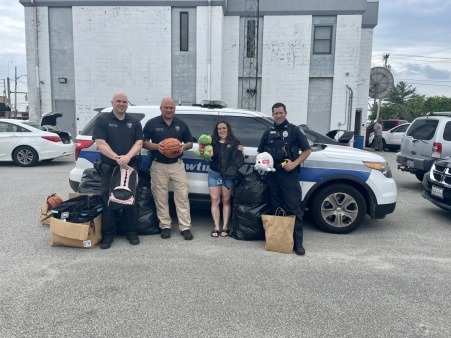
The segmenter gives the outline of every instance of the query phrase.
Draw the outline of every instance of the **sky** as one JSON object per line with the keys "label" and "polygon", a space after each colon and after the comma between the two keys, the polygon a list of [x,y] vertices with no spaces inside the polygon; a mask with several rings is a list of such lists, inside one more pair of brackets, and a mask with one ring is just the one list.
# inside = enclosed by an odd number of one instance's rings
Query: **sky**
{"label": "sky", "polygon": [[[403,81],[415,87],[418,94],[429,96],[451,96],[451,0],[380,0],[378,24],[374,29],[373,42],[372,66],[384,66],[382,55],[389,54],[387,62],[394,77],[395,84]],[[0,95],[4,95],[4,80],[9,76],[11,80],[11,90],[14,91],[15,68],[17,67],[17,76],[18,92],[26,92],[26,66],[24,20],[24,7],[16,0],[0,0]],[[18,94],[18,111],[24,110],[27,104],[24,100],[24,94]]]}

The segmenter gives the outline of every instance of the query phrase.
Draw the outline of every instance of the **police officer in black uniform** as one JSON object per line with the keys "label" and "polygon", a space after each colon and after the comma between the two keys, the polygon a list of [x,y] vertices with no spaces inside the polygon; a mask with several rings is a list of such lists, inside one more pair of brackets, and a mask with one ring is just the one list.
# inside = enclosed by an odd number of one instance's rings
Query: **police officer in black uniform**
{"label": "police officer in black uniform", "polygon": [[[139,120],[127,114],[128,102],[127,96],[122,91],[114,94],[112,102],[113,108],[112,112],[101,115],[96,119],[93,133],[93,137],[101,154],[101,163],[97,166],[101,180],[101,193],[104,204],[106,206],[102,216],[102,239],[100,245],[100,249],[108,249],[113,242],[116,231],[116,211],[107,207],[109,196],[110,185],[113,171],[116,166],[137,166],[138,157],[143,143],[143,134],[141,124]],[[124,227],[124,231],[131,245],[136,245],[140,243],[136,230],[137,214],[136,205],[131,208],[122,210],[122,223]]]}
{"label": "police officer in black uniform", "polygon": [[[151,189],[155,202],[161,230],[160,238],[167,239],[171,238],[171,225],[172,221],[168,204],[169,183],[172,183],[174,194],[174,199],[180,232],[185,240],[192,240],[191,225],[190,206],[188,197],[189,189],[189,185],[184,163],[182,160],[183,152],[192,148],[193,144],[193,137],[187,124],[182,120],[175,116],[175,112],[176,108],[173,99],[169,97],[164,97],[160,106],[161,115],[149,120],[145,125],[143,130],[144,136],[144,148],[150,150],[150,155],[152,159],[150,171],[151,177]],[[162,141],[168,138],[177,138],[181,143],[179,153],[176,158],[169,158],[165,156],[163,152]]]}
{"label": "police officer in black uniform", "polygon": [[264,132],[258,148],[258,153],[267,152],[271,154],[274,160],[276,172],[268,172],[267,177],[267,182],[271,197],[271,207],[273,214],[279,206],[287,212],[296,216],[294,234],[294,250],[297,255],[305,255],[303,244],[302,211],[301,207],[302,193],[298,175],[300,168],[300,164],[310,155],[311,151],[307,138],[300,128],[288,122],[286,118],[287,114],[286,107],[283,103],[275,103],[272,108],[272,115],[274,119],[274,126]]}

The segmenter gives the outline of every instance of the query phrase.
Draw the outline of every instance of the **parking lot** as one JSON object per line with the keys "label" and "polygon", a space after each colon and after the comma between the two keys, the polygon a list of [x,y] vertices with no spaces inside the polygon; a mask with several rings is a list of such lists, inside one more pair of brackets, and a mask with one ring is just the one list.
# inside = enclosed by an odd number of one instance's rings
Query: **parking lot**
{"label": "parking lot", "polygon": [[318,230],[307,216],[305,220],[305,257],[264,251],[264,242],[245,242],[227,238],[211,238],[212,221],[209,210],[192,210],[194,241],[184,241],[174,226],[172,239],[163,240],[158,236],[141,236],[141,244],[133,247],[123,238],[117,238],[110,250],[50,247],[49,229],[39,226],[39,206],[52,191],[66,197],[69,192],[68,174],[75,163],[70,159],[60,159],[31,168],[23,168],[8,164],[0,164],[2,207],[1,223],[3,228],[0,273],[0,337],[7,337],[132,337],[164,336],[169,337],[321,337],[449,337],[451,330],[451,214],[438,208],[421,197],[422,185],[414,176],[396,169],[395,153],[381,153],[390,163],[398,188],[397,209],[383,220],[366,219],[365,223],[353,233],[346,235],[329,234]]}

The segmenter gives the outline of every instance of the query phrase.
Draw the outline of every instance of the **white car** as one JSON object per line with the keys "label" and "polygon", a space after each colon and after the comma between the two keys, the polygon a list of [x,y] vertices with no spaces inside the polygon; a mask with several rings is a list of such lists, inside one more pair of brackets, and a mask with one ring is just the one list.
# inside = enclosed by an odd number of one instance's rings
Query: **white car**
{"label": "white car", "polygon": [[[347,233],[353,231],[364,221],[366,214],[375,219],[383,218],[395,210],[397,194],[396,184],[392,176],[390,167],[384,158],[374,153],[347,147],[310,142],[313,152],[302,165],[299,177],[302,193],[298,200],[303,208],[310,212],[317,226],[332,233]],[[235,134],[244,147],[245,163],[254,165],[259,142],[264,131],[273,124],[273,118],[258,112],[208,105],[204,106],[176,106],[176,115],[187,123],[194,138],[198,137],[202,134],[211,134],[216,121],[225,120],[229,122]],[[183,159],[189,182],[189,195],[192,205],[202,202],[210,204],[210,199],[207,182],[208,170],[208,163],[193,154],[198,147],[196,142],[191,150],[184,152]],[[93,163],[100,160],[100,154],[91,138],[95,119],[94,117],[76,138],[76,166],[70,173],[69,181],[73,190],[77,191],[84,170],[93,167]],[[129,106],[127,113],[139,119],[143,126],[151,118],[161,114],[158,106]],[[141,174],[149,175],[149,160],[146,150],[142,150]],[[100,114],[111,112],[111,108],[103,110]]]}
{"label": "white car", "polygon": [[73,155],[75,150],[75,145],[71,139],[70,134],[62,131],[48,131],[52,127],[44,127],[32,122],[13,119],[0,119],[0,162],[13,161],[19,166],[28,167],[35,165],[40,161],[50,161],[59,157]]}
{"label": "white car", "polygon": [[[411,123],[405,123],[388,130],[382,132],[382,137],[383,149],[387,148],[391,151],[395,151],[399,150],[402,142],[402,139]],[[369,143],[370,147],[374,146],[373,145],[374,137],[374,132],[370,134]]]}

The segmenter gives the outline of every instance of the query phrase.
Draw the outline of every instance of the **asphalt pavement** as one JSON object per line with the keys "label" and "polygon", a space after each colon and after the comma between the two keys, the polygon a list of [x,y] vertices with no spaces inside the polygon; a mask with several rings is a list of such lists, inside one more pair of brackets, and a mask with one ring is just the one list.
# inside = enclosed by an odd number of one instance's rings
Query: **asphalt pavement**
{"label": "asphalt pavement", "polygon": [[239,241],[231,238],[211,238],[212,222],[209,210],[192,210],[194,241],[184,241],[175,225],[170,239],[164,240],[157,236],[141,236],[141,245],[131,246],[125,238],[117,238],[109,250],[51,247],[49,229],[39,225],[39,207],[52,191],[66,197],[70,191],[67,175],[74,165],[73,159],[60,159],[31,168],[23,168],[10,164],[0,164],[0,174],[2,241],[0,256],[0,337],[303,337],[451,337],[451,214],[438,208],[421,197],[422,185],[414,176],[396,169],[395,153],[380,153],[388,160],[398,187],[398,200],[395,212],[380,220],[372,220],[368,217],[360,228],[348,235],[336,235],[323,232],[314,226],[308,216],[305,220],[305,257],[264,251],[264,242]]}

